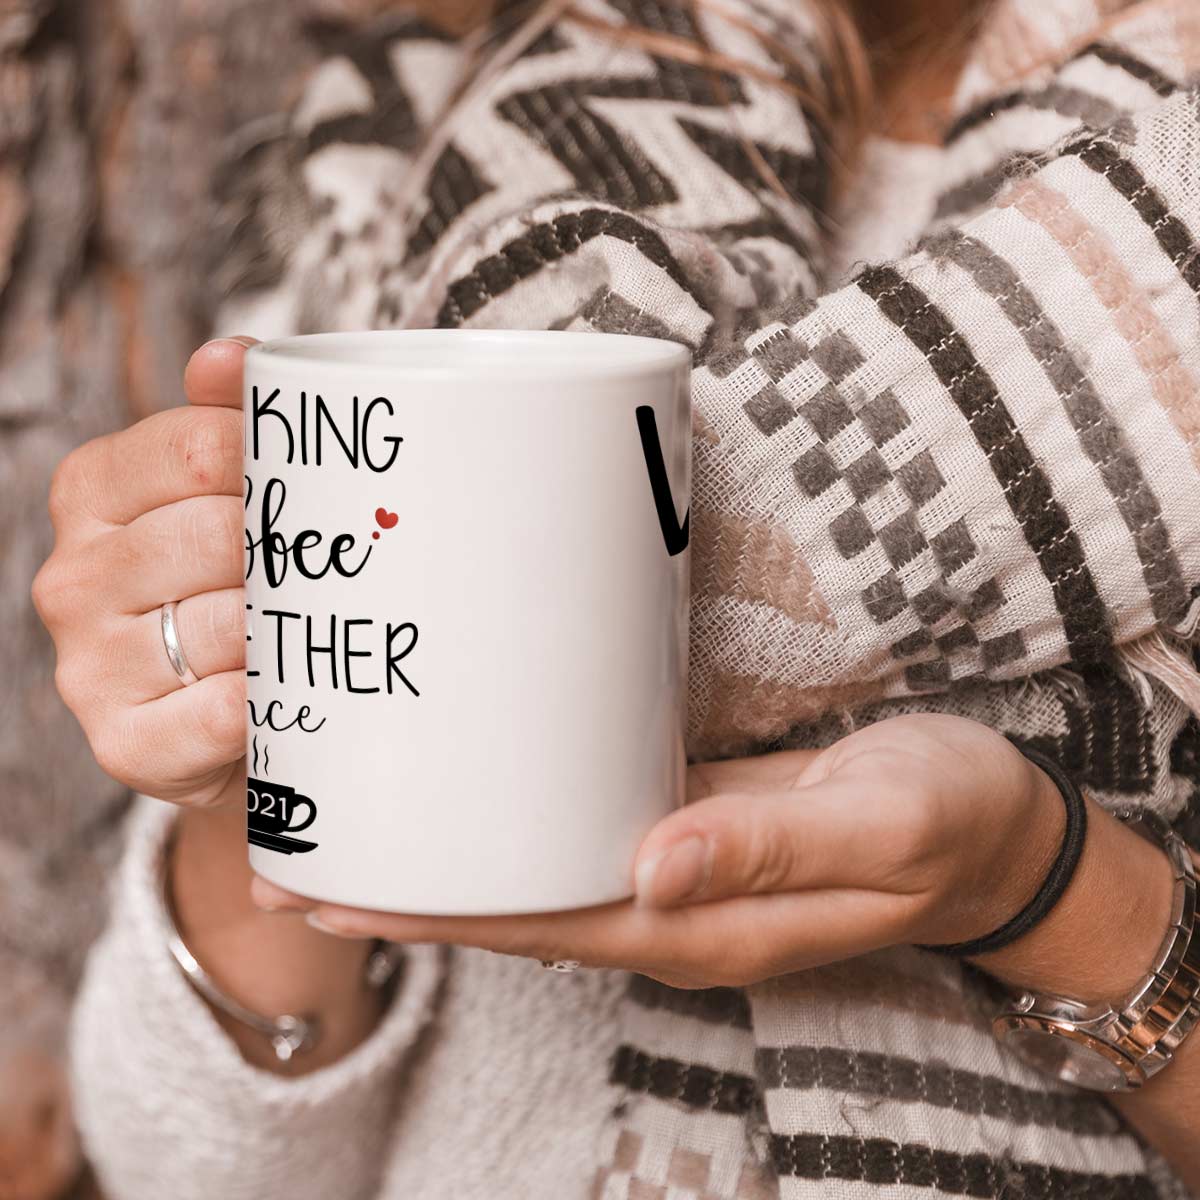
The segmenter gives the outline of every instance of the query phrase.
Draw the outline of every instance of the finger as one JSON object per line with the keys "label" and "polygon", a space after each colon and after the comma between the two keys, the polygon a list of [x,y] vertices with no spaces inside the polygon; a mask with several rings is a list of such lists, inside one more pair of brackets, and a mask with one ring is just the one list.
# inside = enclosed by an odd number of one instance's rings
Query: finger
{"label": "finger", "polygon": [[685,986],[744,986],[849,959],[909,941],[911,915],[907,903],[885,893],[848,889],[832,889],[820,891],[739,897],[671,912],[690,912],[694,920],[672,927],[672,935],[679,939],[681,957],[668,963],[671,970],[685,978]]}
{"label": "finger", "polygon": [[439,943],[473,947],[546,961],[573,959],[586,966],[634,970],[682,987],[746,984],[862,954],[903,940],[904,912],[892,897],[874,893],[836,890],[778,895],[739,897],[707,905],[665,910],[649,910],[626,903],[560,913],[497,917],[437,917],[384,913],[316,902],[257,879],[251,889],[256,901],[269,909],[305,909],[316,928],[345,937],[378,937],[399,943]]}
{"label": "finger", "polygon": [[791,750],[749,757],[700,763],[689,766],[687,774],[687,799],[690,803],[714,794],[734,792],[784,791],[797,786],[820,752],[813,750]]}
{"label": "finger", "polygon": [[258,878],[252,886],[252,897],[269,909],[306,910],[320,929],[346,937],[375,936],[402,943],[437,943],[477,947],[519,956],[550,959],[575,957],[592,965],[607,965],[630,961],[639,942],[654,943],[646,913],[636,913],[628,903],[567,912],[488,917],[432,916],[378,912],[316,901],[292,893]]}
{"label": "finger", "polygon": [[186,498],[210,494],[240,496],[242,492],[242,421],[239,413],[219,408],[176,408],[157,413],[127,429],[93,440],[69,454],[56,471],[50,494],[50,513],[60,535],[90,521],[111,525],[126,525],[148,511]]}
{"label": "finger", "polygon": [[[233,587],[191,595],[178,602],[175,612],[176,633],[188,664],[195,675],[201,678],[239,669],[245,665],[245,598],[243,588]],[[124,624],[114,651],[122,656],[122,676],[131,681],[132,688],[128,698],[137,703],[163,696],[184,686],[168,659],[163,638],[160,606]]]}
{"label": "finger", "polygon": [[254,875],[251,882],[251,897],[254,904],[263,911],[269,912],[292,911],[300,912],[317,908],[320,902],[288,890],[258,875]]}
{"label": "finger", "polygon": [[194,352],[185,368],[184,385],[189,403],[196,406],[212,406],[241,409],[244,361],[247,348],[257,344],[257,339],[245,335],[212,340]]}
{"label": "finger", "polygon": [[214,800],[245,753],[245,675],[241,670],[208,676],[185,688],[126,710],[93,748],[102,767],[134,788],[165,800],[183,794],[193,797],[209,784]]}
{"label": "finger", "polygon": [[654,907],[719,899],[732,896],[836,887],[892,887],[895,881],[894,859],[908,845],[907,806],[896,802],[882,783],[866,789],[861,781],[835,778],[791,791],[753,794],[725,794],[701,800],[668,816],[648,835],[635,860],[635,880],[639,902]]}
{"label": "finger", "polygon": [[154,509],[129,524],[98,537],[78,550],[78,581],[105,595],[107,604],[117,612],[136,616],[159,608],[165,601],[238,586],[243,582],[243,553],[244,523],[241,499],[230,496],[197,496]]}
{"label": "finger", "polygon": [[379,937],[405,943],[421,942],[473,946],[529,957],[579,957],[549,952],[559,946],[588,947],[589,961],[599,966],[600,960],[616,962],[629,953],[636,939],[629,927],[628,917],[648,928],[648,921],[667,915],[635,912],[628,902],[565,912],[480,917],[434,916],[384,912],[326,903],[288,890],[257,875],[250,886],[253,903],[266,911],[303,911],[313,916],[313,923],[331,933],[349,937]]}

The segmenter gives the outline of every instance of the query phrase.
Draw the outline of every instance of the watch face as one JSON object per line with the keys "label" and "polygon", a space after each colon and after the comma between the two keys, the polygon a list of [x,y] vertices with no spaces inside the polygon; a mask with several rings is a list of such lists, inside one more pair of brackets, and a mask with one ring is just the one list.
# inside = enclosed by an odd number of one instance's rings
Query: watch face
{"label": "watch face", "polygon": [[1127,1090],[1131,1080],[1117,1063],[1083,1041],[1078,1041],[1052,1030],[1026,1027],[1008,1030],[1004,1041],[1035,1069],[1085,1089],[1101,1091]]}

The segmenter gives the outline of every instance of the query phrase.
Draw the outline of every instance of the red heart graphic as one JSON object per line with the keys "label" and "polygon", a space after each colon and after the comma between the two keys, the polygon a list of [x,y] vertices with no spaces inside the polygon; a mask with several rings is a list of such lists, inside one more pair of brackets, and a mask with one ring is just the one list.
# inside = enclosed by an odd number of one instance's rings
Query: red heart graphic
{"label": "red heart graphic", "polygon": [[381,507],[376,509],[375,514],[375,518],[378,524],[384,529],[391,529],[398,523],[398,514]]}

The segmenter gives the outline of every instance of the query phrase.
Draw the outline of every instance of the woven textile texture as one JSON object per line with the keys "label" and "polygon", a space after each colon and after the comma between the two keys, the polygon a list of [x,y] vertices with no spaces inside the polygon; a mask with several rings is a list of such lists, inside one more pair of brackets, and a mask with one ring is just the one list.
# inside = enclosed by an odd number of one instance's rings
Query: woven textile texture
{"label": "woven textile texture", "polygon": [[[1200,22],[1194,1],[1003,0],[970,51],[945,144],[929,152],[928,220],[906,253],[832,278],[835,204],[827,135],[789,92],[749,73],[722,75],[651,56],[566,18],[547,20],[512,59],[477,77],[428,133],[463,72],[463,47],[412,20],[330,40],[268,173],[234,163],[225,182],[235,262],[253,264],[227,304],[224,327],[263,336],[320,329],[410,326],[559,328],[647,334],[681,340],[695,352],[689,748],[697,759],[779,746],[824,746],[859,724],[930,708],[978,719],[1056,758],[1103,803],[1148,804],[1194,833],[1200,737],[1189,709],[1200,693],[1190,654],[1200,612]],[[595,1130],[595,1161],[534,1196],[592,1195],[603,1200],[795,1200],[810,1196],[1116,1198],[1182,1195],[1168,1172],[1097,1098],[1046,1082],[1001,1051],[988,1032],[988,985],[958,965],[906,948],[740,990],[677,991],[633,977],[603,1056],[618,1099]],[[743,25],[748,21],[819,67],[809,15],[801,0],[739,0],[697,10],[665,0],[580,0],[587,15],[697,38],[770,77],[786,70]],[[409,1195],[396,1158],[379,1196]],[[110,988],[101,951],[89,995]],[[900,191],[880,211],[907,205]]]}

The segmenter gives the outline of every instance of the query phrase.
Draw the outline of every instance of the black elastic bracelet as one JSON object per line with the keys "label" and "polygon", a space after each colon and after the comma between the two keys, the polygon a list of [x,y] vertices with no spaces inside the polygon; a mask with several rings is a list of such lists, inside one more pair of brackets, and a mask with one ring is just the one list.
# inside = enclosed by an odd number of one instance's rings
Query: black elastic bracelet
{"label": "black elastic bracelet", "polygon": [[918,948],[956,957],[971,957],[994,952],[1006,947],[1028,932],[1046,917],[1067,890],[1080,860],[1087,832],[1087,810],[1083,795],[1077,785],[1058,764],[1035,751],[1019,746],[1027,759],[1049,776],[1060,792],[1066,809],[1066,824],[1060,850],[1041,887],[1031,901],[1010,920],[989,934],[969,941],[938,945],[923,945]]}

